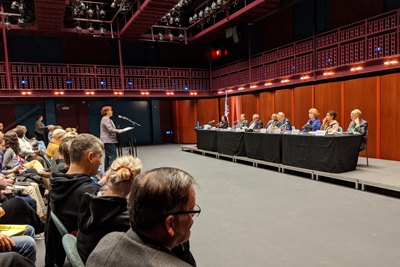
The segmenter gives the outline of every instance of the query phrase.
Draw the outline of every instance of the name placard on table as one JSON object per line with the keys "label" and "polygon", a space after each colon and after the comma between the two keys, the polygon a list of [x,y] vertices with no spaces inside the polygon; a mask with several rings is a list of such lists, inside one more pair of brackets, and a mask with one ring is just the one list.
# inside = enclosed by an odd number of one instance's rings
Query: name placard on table
{"label": "name placard on table", "polygon": [[281,132],[281,130],[280,129],[276,129],[272,132],[275,134],[280,134]]}
{"label": "name placard on table", "polygon": [[317,130],[316,132],[316,136],[325,136],[326,135],[326,131],[324,130]]}
{"label": "name placard on table", "polygon": [[296,129],[298,130],[294,129],[296,130],[292,130],[291,134],[298,135],[300,134],[300,130]]}

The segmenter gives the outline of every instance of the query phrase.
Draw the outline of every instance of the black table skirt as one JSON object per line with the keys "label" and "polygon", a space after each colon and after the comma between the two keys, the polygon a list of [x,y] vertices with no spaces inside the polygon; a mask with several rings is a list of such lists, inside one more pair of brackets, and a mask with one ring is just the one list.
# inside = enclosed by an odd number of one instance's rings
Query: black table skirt
{"label": "black table skirt", "polygon": [[337,136],[325,136],[325,137],[305,135],[294,135],[284,134],[282,141],[282,163],[286,165],[325,172],[336,173],[351,171],[356,168],[358,159],[360,145],[363,137],[359,135]]}
{"label": "black table skirt", "polygon": [[246,156],[246,153],[244,137],[245,132],[235,132],[217,131],[218,153],[223,154],[234,156]]}
{"label": "black table skirt", "polygon": [[197,148],[209,151],[217,152],[218,147],[217,136],[217,132],[212,130],[206,130],[196,129],[197,137]]}
{"label": "black table skirt", "polygon": [[246,154],[248,158],[256,159],[274,163],[282,163],[281,153],[281,149],[282,135],[280,134],[275,134],[253,133],[249,132],[244,134],[246,150]]}

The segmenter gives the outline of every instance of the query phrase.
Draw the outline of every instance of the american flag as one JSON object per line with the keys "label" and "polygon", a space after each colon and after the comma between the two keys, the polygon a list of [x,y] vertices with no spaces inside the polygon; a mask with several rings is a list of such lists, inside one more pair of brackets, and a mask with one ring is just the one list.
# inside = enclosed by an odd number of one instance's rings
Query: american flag
{"label": "american flag", "polygon": [[227,118],[227,122],[229,122],[229,109],[228,104],[227,91],[226,91],[225,106],[225,115]]}

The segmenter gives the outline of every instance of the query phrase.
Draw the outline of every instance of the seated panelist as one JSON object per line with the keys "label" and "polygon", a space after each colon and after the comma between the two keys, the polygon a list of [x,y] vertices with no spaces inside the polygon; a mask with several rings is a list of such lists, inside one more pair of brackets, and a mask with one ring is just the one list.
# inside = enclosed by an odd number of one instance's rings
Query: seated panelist
{"label": "seated panelist", "polygon": [[339,124],[335,119],[337,118],[337,114],[335,111],[331,111],[331,110],[327,112],[326,116],[323,121],[321,126],[321,130],[325,130],[329,133],[330,132],[338,131],[339,129]]}
{"label": "seated panelist", "polygon": [[278,119],[277,114],[275,114],[275,113],[271,115],[271,120],[269,121],[268,122],[266,126],[266,129],[269,130],[273,129],[273,128],[279,124],[279,123]]}
{"label": "seated panelist", "polygon": [[259,116],[258,114],[254,114],[253,116],[253,120],[250,124],[249,129],[262,129],[263,127],[263,123],[260,119],[259,121]]}
{"label": "seated panelist", "polygon": [[238,128],[248,127],[249,125],[248,121],[246,120],[246,116],[245,114],[241,114],[240,117],[240,122],[237,127]]}
{"label": "seated panelist", "polygon": [[229,125],[227,121],[227,118],[224,114],[221,118],[221,122],[219,124],[219,128],[223,129],[227,129],[229,126]]}
{"label": "seated panelist", "polygon": [[279,112],[278,114],[277,112],[277,116],[279,123],[272,129],[280,129],[281,131],[292,130],[292,125],[289,119],[286,118],[284,113],[283,112]]}
{"label": "seated panelist", "polygon": [[314,108],[311,108],[309,111],[309,118],[310,118],[307,122],[307,123],[303,128],[302,132],[307,132],[320,130],[321,126],[321,121],[318,119],[317,119],[319,115],[318,110]]}
{"label": "seated panelist", "polygon": [[[368,127],[368,122],[362,119],[361,116],[362,114],[360,110],[358,109],[356,109],[352,111],[350,116],[352,121],[351,121],[347,130],[348,133],[352,133],[356,132],[362,134],[360,135],[366,136]],[[364,148],[366,141],[366,139],[365,138],[361,144],[360,151],[364,150],[366,148]]]}

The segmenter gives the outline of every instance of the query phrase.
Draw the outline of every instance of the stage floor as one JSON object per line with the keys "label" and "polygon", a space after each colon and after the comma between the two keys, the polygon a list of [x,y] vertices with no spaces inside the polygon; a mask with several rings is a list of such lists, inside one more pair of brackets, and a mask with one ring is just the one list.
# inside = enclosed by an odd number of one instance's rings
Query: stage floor
{"label": "stage floor", "polygon": [[[233,162],[229,160],[220,160],[194,153],[182,152],[181,145],[168,144],[138,147],[138,154],[146,171],[158,167],[175,167],[185,170],[195,178],[199,185],[197,189],[197,203],[202,209],[200,216],[194,219],[191,237],[191,250],[199,266],[259,267],[272,266],[276,267],[285,266],[291,267],[312,266],[400,266],[400,256],[398,250],[400,246],[400,199],[328,183],[321,182],[295,175]],[[367,172],[376,172],[377,179],[383,178],[381,172],[375,169],[374,159],[370,159],[370,166]],[[391,175],[399,177],[398,167]],[[359,159],[360,164],[365,164],[365,159]],[[43,260],[38,260],[38,266],[42,266]]]}
{"label": "stage floor", "polygon": [[342,180],[354,183],[355,189],[368,190],[368,187],[379,188],[400,192],[400,162],[396,161],[384,160],[369,158],[369,166],[367,166],[367,160],[363,157],[359,157],[356,170],[343,173],[331,173],[316,171],[278,164],[270,163],[258,160],[251,159],[244,157],[239,157],[224,155],[220,155],[216,152],[213,152],[197,149],[196,145],[182,145],[182,150],[201,153],[204,155],[215,155],[216,158],[224,157],[225,158],[232,158],[233,161],[238,162],[244,161],[249,162],[254,162],[253,166],[262,165],[267,165],[277,167],[277,171],[283,172],[286,170],[291,170],[310,174],[310,178],[318,180],[322,177],[332,178],[333,179]]}

